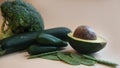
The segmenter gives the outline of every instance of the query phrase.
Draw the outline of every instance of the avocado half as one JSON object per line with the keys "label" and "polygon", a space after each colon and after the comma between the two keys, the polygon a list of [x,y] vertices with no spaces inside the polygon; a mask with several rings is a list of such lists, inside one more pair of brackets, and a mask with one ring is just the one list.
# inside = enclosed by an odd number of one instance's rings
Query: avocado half
{"label": "avocado half", "polygon": [[98,35],[96,40],[86,40],[74,37],[73,34],[74,33],[68,33],[68,41],[72,48],[73,47],[78,53],[83,54],[89,54],[94,53],[104,48],[107,43],[107,41],[103,38],[99,36]]}

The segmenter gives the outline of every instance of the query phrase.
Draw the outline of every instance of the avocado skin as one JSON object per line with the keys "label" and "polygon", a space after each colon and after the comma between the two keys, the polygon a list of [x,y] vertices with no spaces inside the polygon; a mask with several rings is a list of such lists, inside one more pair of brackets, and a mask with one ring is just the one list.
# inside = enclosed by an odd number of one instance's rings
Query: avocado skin
{"label": "avocado skin", "polygon": [[71,30],[69,28],[65,27],[55,27],[57,28],[53,28],[44,30],[44,33],[50,34],[62,40],[67,41],[68,37],[67,34],[71,32]]}
{"label": "avocado skin", "polygon": [[105,47],[106,43],[106,42],[97,43],[93,43],[80,41],[73,39],[70,37],[69,37],[68,41],[72,48],[76,50],[78,53],[83,54],[91,54],[97,52]]}

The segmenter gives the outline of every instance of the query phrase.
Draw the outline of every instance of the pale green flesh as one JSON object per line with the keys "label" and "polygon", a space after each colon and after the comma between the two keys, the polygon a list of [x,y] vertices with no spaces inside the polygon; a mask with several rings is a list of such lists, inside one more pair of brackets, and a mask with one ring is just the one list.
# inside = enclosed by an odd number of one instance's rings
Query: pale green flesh
{"label": "pale green flesh", "polygon": [[99,36],[98,35],[96,40],[86,40],[74,37],[73,34],[74,33],[69,33],[68,36],[73,39],[77,41],[89,42],[94,43],[102,43],[100,42],[106,43],[106,40]]}

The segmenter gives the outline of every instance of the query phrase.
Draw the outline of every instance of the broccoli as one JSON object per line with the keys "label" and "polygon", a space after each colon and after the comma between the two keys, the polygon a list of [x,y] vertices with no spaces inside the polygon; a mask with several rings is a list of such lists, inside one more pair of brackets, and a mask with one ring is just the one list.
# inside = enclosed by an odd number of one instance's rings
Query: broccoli
{"label": "broccoli", "polygon": [[[8,30],[11,30],[12,33],[15,34],[27,32],[37,31],[42,32],[44,29],[44,23],[42,17],[31,4],[27,3],[22,0],[19,0],[11,1],[8,0],[2,3],[0,8],[1,8],[2,15],[4,19],[4,23],[3,21],[1,30],[3,34],[4,32],[4,34],[7,33]],[[7,25],[7,29],[6,27]]]}

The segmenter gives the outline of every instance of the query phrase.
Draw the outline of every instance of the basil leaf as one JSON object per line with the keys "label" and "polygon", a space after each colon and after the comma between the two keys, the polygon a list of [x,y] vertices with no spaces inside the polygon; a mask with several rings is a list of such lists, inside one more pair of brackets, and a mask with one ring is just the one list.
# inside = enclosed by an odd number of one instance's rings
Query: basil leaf
{"label": "basil leaf", "polygon": [[51,60],[58,60],[56,61],[61,60],[56,56],[58,55],[54,54],[56,55],[53,54],[49,55],[41,56],[40,58]]}
{"label": "basil leaf", "polygon": [[84,65],[91,66],[95,65],[96,63],[96,62],[92,60],[86,59],[77,54],[75,54],[71,53],[71,57],[72,57],[78,61],[80,63]]}
{"label": "basil leaf", "polygon": [[97,59],[93,57],[87,55],[83,55],[83,57],[84,57],[91,60],[95,61],[101,64],[104,64],[109,66],[116,67],[118,64],[108,61]]}
{"label": "basil leaf", "polygon": [[32,55],[29,57],[28,58],[28,59],[37,58],[43,56],[54,54],[58,52],[59,51],[53,51],[53,52],[41,53],[43,54]]}
{"label": "basil leaf", "polygon": [[68,54],[66,54],[62,52],[58,52],[57,55],[58,56],[61,61],[62,59],[62,61],[72,65],[80,65],[80,63],[73,58]]}

